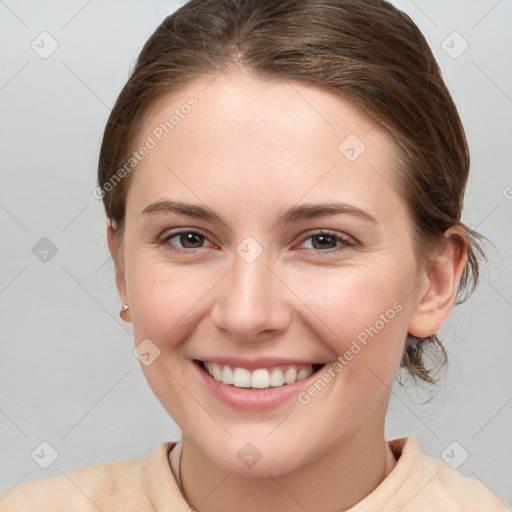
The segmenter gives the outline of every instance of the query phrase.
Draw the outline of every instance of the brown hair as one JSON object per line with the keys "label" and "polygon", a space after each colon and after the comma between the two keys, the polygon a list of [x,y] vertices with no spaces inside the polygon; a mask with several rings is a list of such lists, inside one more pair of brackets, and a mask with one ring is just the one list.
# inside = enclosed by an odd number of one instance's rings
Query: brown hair
{"label": "brown hair", "polygon": [[[158,101],[181,89],[202,74],[222,72],[232,63],[265,77],[301,81],[323,87],[359,106],[392,134],[400,151],[401,163],[398,168],[400,192],[410,209],[417,257],[426,262],[429,254],[442,240],[447,229],[459,225],[466,233],[466,240],[458,236],[461,249],[466,251],[467,259],[457,292],[457,304],[467,299],[478,282],[479,257],[485,255],[478,241],[484,238],[461,222],[464,193],[469,171],[469,152],[465,135],[456,107],[443,81],[439,67],[423,35],[408,16],[383,0],[191,0],[163,21],[143,47],[132,74],[117,99],[106,126],[99,158],[98,180],[107,216],[116,231],[118,242],[122,239],[129,175],[111,187],[106,186],[129,158],[145,118]],[[436,335],[421,339],[408,335],[401,364],[416,378],[433,383],[432,371],[446,365],[446,351]],[[424,365],[424,354],[428,347],[438,354],[438,362],[430,369]]]}

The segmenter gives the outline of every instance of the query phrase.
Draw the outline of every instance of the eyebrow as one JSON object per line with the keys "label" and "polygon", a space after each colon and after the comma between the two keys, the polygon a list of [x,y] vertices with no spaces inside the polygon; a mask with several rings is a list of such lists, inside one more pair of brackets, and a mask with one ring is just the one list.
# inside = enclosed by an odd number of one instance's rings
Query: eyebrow
{"label": "eyebrow", "polygon": [[164,200],[149,204],[140,214],[145,214],[167,212],[186,215],[195,218],[212,221],[224,222],[222,218],[210,208],[176,201]]}
{"label": "eyebrow", "polygon": [[344,214],[349,215],[376,223],[378,222],[374,217],[367,212],[356,207],[340,202],[331,202],[333,203],[317,204],[304,204],[299,206],[295,206],[285,211],[280,217],[279,221],[285,223],[295,222],[301,220],[327,216],[331,216]]}
{"label": "eyebrow", "polygon": [[[332,203],[312,204],[306,204],[292,207],[285,211],[279,218],[279,223],[290,223],[313,218],[345,214],[375,223],[379,223],[374,217],[367,212],[356,207],[340,202],[330,202]],[[151,204],[144,209],[141,214],[147,214],[164,212],[168,212],[185,215],[202,220],[215,221],[225,223],[221,216],[207,206],[203,206],[185,203],[177,201],[163,200]]]}

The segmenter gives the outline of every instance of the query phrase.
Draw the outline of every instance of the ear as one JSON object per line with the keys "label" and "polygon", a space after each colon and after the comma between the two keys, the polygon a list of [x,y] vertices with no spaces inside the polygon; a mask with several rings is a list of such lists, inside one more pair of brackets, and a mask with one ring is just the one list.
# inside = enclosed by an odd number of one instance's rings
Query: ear
{"label": "ear", "polygon": [[[128,300],[126,290],[126,283],[124,271],[124,260],[121,254],[118,253],[120,245],[118,244],[117,237],[118,235],[116,229],[107,221],[107,238],[109,250],[115,265],[116,273],[116,284],[122,303],[128,303]],[[123,313],[123,318],[127,321],[131,321],[130,312],[129,310]]]}
{"label": "ear", "polygon": [[427,265],[423,282],[418,288],[417,301],[410,319],[409,332],[413,336],[422,338],[430,336],[438,332],[444,324],[451,313],[455,300],[458,284],[467,259],[467,239],[462,227],[452,227],[445,234],[445,246],[434,254]]}

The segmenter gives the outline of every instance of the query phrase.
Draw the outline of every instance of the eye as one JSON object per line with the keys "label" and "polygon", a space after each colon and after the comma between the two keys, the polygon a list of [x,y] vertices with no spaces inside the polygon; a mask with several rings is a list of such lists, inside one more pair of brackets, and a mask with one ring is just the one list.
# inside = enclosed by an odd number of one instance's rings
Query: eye
{"label": "eye", "polygon": [[174,231],[168,232],[159,238],[159,242],[161,245],[165,245],[172,251],[185,253],[186,252],[190,252],[195,249],[200,249],[206,246],[203,245],[207,240],[206,236],[197,231],[191,230],[182,230],[178,231]]}
{"label": "eye", "polygon": [[328,252],[342,250],[347,247],[356,246],[355,242],[348,238],[327,231],[323,231],[312,234],[303,240],[300,245],[309,244],[305,248],[314,250],[318,250],[322,252]]}

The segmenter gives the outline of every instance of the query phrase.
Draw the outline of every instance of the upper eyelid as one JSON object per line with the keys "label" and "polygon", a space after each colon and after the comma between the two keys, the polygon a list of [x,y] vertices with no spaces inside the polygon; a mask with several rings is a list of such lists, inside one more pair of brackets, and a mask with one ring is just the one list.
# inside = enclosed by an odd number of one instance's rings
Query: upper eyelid
{"label": "upper eyelid", "polygon": [[159,237],[160,238],[167,238],[171,236],[175,236],[179,234],[186,233],[196,233],[206,237],[207,236],[204,231],[199,228],[193,227],[195,228],[174,228],[165,230]]}
{"label": "upper eyelid", "polygon": [[306,239],[312,236],[317,236],[325,234],[343,239],[350,239],[354,238],[349,235],[343,233],[343,234],[339,233],[334,230],[330,229],[318,229],[314,230],[309,230],[305,232],[302,236],[303,239]]}

